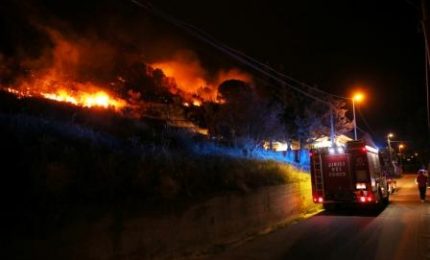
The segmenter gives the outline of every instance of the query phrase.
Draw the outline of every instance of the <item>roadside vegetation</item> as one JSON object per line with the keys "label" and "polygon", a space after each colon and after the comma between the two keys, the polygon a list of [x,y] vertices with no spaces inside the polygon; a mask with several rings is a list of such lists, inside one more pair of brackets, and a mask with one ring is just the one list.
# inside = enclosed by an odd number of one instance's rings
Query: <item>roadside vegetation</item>
{"label": "roadside vegetation", "polygon": [[[194,135],[182,129],[161,127],[156,122],[128,120],[102,111],[90,111],[85,109],[56,104],[22,100],[20,105],[15,107],[15,101],[3,99],[0,117],[0,141],[3,152],[1,159],[2,171],[1,189],[5,199],[3,215],[9,219],[8,227],[15,234],[49,232],[73,220],[73,215],[87,215],[91,218],[96,218],[105,212],[119,207],[132,214],[136,211],[172,211],[226,192],[234,192],[247,193],[266,186],[290,183],[307,183],[310,177],[293,166],[269,160],[262,160],[224,155],[220,153],[199,153],[209,141],[203,137]],[[96,120],[91,120],[97,115]]]}

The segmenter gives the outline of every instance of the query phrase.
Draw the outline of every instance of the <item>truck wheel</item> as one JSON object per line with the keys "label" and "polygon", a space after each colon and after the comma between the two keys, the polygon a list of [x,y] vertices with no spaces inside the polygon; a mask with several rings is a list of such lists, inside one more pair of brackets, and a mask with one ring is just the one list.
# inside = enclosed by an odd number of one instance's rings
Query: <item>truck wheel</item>
{"label": "truck wheel", "polygon": [[378,191],[378,200],[377,207],[382,208],[386,206],[388,204],[389,200],[389,195],[388,191],[385,197],[384,197],[382,192],[379,188]]}
{"label": "truck wheel", "polygon": [[383,205],[383,195],[380,188],[378,188],[377,197],[377,207],[382,207]]}

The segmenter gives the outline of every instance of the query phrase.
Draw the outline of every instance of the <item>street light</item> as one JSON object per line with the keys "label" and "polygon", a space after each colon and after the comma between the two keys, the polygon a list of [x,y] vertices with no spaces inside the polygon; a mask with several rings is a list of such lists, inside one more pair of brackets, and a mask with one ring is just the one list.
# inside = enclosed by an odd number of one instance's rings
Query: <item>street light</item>
{"label": "street light", "polygon": [[364,99],[364,95],[361,93],[356,93],[352,98],[353,109],[353,113],[354,129],[354,140],[357,140],[357,125],[355,111],[355,102],[360,102]]}
{"label": "street light", "polygon": [[399,153],[399,157],[400,163],[399,161],[401,169],[403,169],[402,160],[402,149],[406,147],[405,146],[404,144],[400,144],[398,145]]}
{"label": "street light", "polygon": [[400,155],[401,154],[401,150],[406,147],[405,146],[404,144],[399,144],[398,148],[399,150]]}

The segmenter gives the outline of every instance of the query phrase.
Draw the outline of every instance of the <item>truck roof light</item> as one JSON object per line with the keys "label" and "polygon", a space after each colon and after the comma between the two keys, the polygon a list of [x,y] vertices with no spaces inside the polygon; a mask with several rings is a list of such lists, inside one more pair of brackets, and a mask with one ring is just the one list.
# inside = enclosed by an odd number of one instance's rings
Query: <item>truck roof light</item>
{"label": "truck roof light", "polygon": [[322,197],[319,197],[318,200],[319,203],[322,203],[324,201]]}
{"label": "truck roof light", "polygon": [[367,145],[365,147],[367,151],[375,153],[378,153],[378,149],[375,148]]}
{"label": "truck roof light", "polygon": [[333,148],[329,148],[329,154],[334,154],[335,153],[335,149]]}
{"label": "truck roof light", "polygon": [[361,151],[365,153],[366,151],[367,153],[367,148],[366,147],[362,147],[361,150]]}

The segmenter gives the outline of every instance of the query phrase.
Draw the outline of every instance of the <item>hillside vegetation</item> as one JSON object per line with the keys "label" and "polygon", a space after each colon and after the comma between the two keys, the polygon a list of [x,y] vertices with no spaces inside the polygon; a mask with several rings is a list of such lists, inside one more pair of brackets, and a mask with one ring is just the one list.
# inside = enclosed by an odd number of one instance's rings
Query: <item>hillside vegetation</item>
{"label": "hillside vegetation", "polygon": [[225,192],[248,192],[264,186],[304,181],[308,176],[289,165],[267,160],[259,160],[207,152],[199,154],[197,147],[204,147],[211,142],[205,137],[194,135],[183,129],[167,127],[161,122],[144,120],[138,121],[121,117],[109,111],[80,108],[48,101],[28,99],[19,100],[3,93],[0,97],[0,141],[4,154],[1,158],[2,172],[2,190],[6,199],[3,213],[9,220],[9,227],[15,235],[28,232],[48,231],[73,220],[73,214],[99,215],[113,207],[121,207],[128,211],[141,210],[157,211],[174,210]]}

